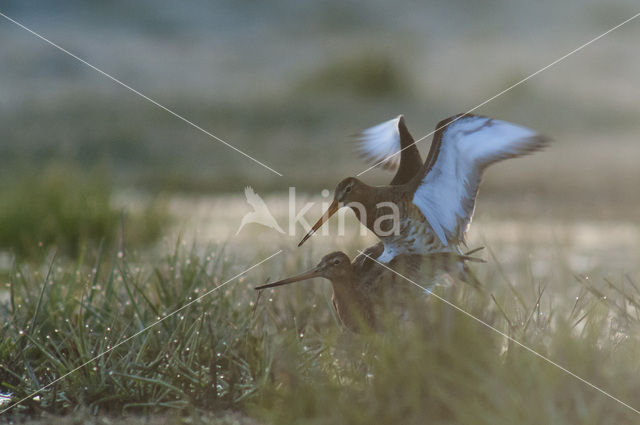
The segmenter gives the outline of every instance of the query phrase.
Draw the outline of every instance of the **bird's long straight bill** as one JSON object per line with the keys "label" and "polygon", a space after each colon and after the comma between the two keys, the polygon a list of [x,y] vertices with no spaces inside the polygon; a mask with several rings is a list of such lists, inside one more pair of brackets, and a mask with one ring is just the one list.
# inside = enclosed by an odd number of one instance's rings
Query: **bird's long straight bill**
{"label": "bird's long straight bill", "polygon": [[261,285],[253,289],[260,290],[280,286],[300,281],[322,276],[321,271],[316,268],[292,277],[279,281],[269,284]]}
{"label": "bird's long straight bill", "polygon": [[298,248],[313,234],[339,209],[339,204],[335,199],[331,204],[327,210],[319,220],[314,224],[312,228],[304,237],[298,245]]}

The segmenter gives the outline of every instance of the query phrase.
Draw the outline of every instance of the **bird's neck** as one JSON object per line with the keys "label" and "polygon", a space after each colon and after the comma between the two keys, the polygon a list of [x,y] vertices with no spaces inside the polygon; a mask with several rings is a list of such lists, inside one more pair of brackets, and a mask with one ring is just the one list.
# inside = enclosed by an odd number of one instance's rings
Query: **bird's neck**
{"label": "bird's neck", "polygon": [[363,184],[362,183],[361,192],[362,195],[358,201],[349,205],[360,222],[369,228],[375,219],[375,214],[376,206],[378,201],[380,188]]}
{"label": "bird's neck", "polygon": [[[365,185],[362,198],[358,202],[361,204],[350,205],[359,221],[373,232],[374,224],[379,215],[384,214],[389,214],[388,206],[384,205],[389,202],[398,203],[403,192],[404,186],[371,186]],[[383,201],[385,204],[381,204]]]}
{"label": "bird's neck", "polygon": [[343,280],[339,283],[332,282],[333,292],[333,300],[337,315],[344,326],[353,331],[358,332],[364,329],[374,329],[372,308],[368,299],[365,294],[358,290],[355,284],[355,277],[352,273],[349,280]]}

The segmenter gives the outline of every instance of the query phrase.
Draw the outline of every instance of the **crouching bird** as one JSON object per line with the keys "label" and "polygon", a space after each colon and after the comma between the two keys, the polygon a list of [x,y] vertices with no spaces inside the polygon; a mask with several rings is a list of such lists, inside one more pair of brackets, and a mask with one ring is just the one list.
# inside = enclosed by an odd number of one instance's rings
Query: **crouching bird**
{"label": "crouching bird", "polygon": [[379,330],[379,316],[390,308],[401,309],[410,296],[406,293],[412,286],[406,279],[427,283],[429,291],[434,277],[438,272],[449,272],[474,285],[478,284],[476,279],[467,279],[468,268],[465,263],[469,261],[484,261],[477,258],[462,254],[440,253],[425,256],[417,255],[398,255],[387,265],[382,265],[374,259],[384,251],[384,246],[380,243],[367,249],[351,261],[345,253],[340,251],[325,255],[313,269],[286,279],[256,287],[256,291],[319,277],[327,279],[331,282],[333,291],[332,303],[340,322],[350,331],[361,333]]}

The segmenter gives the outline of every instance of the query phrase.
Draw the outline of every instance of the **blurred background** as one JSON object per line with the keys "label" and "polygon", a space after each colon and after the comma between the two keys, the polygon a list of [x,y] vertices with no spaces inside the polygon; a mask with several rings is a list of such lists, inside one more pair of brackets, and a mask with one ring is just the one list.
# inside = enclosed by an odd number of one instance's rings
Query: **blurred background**
{"label": "blurred background", "polygon": [[[310,197],[319,197],[321,188],[332,189],[342,176],[354,175],[369,167],[358,159],[348,136],[403,112],[415,139],[432,131],[439,120],[471,108],[638,12],[635,0],[573,0],[561,2],[512,0],[429,2],[349,1],[150,1],[42,1],[37,4],[5,0],[1,11],[285,175],[280,178],[3,18],[0,22],[0,197],[0,244],[7,249],[23,244],[57,242],[56,229],[79,220],[72,211],[106,210],[96,205],[116,205],[111,213],[76,230],[75,247],[90,234],[103,235],[100,225],[116,229],[122,207],[141,216],[138,239],[147,241],[167,226],[163,214],[184,220],[204,210],[196,227],[217,218],[222,240],[230,238],[247,208],[241,191],[249,184],[268,198],[285,199],[289,185]],[[495,166],[487,173],[477,209],[480,219],[550,219],[568,222],[597,220],[606,236],[615,222],[627,242],[638,243],[637,227],[640,144],[640,21],[634,21],[475,111],[531,127],[554,138],[554,143],[545,153]],[[362,176],[366,182],[382,184],[391,176],[376,169]],[[424,156],[430,144],[430,137],[418,145]],[[73,201],[66,198],[84,188],[86,194]],[[308,214],[310,222],[321,212],[319,207]],[[9,229],[33,228],[31,235]]]}
{"label": "blurred background", "polygon": [[[314,201],[304,218],[313,224],[339,180],[369,168],[355,153],[351,135],[402,113],[416,140],[431,132],[440,120],[478,105],[639,12],[638,0],[535,0],[363,1],[343,0],[39,1],[1,0],[0,11],[283,174],[276,175],[0,16],[0,394],[28,395],[29,410],[61,414],[84,405],[91,414],[160,407],[198,412],[243,411],[268,423],[319,423],[318,412],[326,423],[423,423],[426,416],[439,423],[589,423],[610,424],[637,423],[624,408],[459,314],[432,297],[414,297],[426,306],[423,318],[365,348],[343,351],[328,284],[306,284],[270,291],[259,301],[253,287],[307,270],[325,254],[341,249],[351,257],[377,240],[369,233],[361,234],[353,213],[345,211],[348,233],[339,237],[337,217],[301,248],[295,247],[306,230],[298,223],[291,236],[287,217]],[[470,266],[484,285],[484,295],[463,284],[441,289],[444,298],[638,408],[640,273],[640,17],[474,111],[536,129],[555,140],[544,152],[494,165],[486,172],[467,242],[487,263]],[[125,336],[228,281],[229,285],[95,363],[94,372],[76,373],[35,398],[32,393]],[[256,189],[286,234],[252,223],[238,231],[242,217],[253,210],[243,195],[246,185]],[[369,184],[387,184],[392,175],[375,169],[360,177]],[[266,258],[271,259],[232,281],[227,280]],[[425,158],[431,136],[417,145]],[[293,206],[288,199],[289,187],[297,188]]]}

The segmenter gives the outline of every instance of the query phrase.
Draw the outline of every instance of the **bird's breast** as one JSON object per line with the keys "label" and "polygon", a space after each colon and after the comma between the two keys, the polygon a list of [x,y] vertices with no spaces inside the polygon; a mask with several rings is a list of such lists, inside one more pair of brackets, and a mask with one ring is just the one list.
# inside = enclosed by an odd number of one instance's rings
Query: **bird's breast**
{"label": "bird's breast", "polygon": [[387,236],[383,236],[379,235],[385,247],[385,251],[381,257],[385,260],[389,261],[398,255],[405,254],[424,254],[436,252],[447,251],[447,247],[443,245],[428,222],[417,207],[413,204],[409,204],[405,216],[400,218],[398,232]]}

